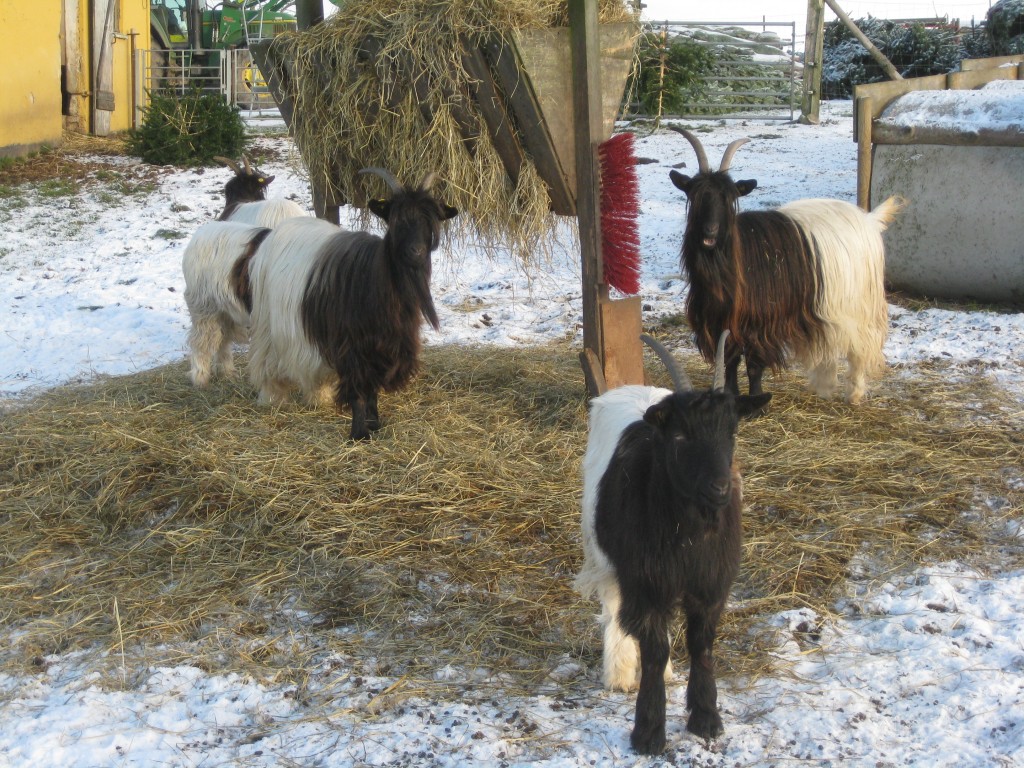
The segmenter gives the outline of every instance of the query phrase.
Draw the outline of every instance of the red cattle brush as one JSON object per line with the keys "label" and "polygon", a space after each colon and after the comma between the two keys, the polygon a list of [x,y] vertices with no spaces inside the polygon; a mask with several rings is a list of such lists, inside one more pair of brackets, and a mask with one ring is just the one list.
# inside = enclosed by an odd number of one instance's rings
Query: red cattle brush
{"label": "red cattle brush", "polygon": [[639,293],[640,261],[640,244],[638,220],[640,202],[633,133],[626,132],[615,135],[599,145],[601,186],[600,191],[600,214],[604,278],[606,284],[629,296]]}

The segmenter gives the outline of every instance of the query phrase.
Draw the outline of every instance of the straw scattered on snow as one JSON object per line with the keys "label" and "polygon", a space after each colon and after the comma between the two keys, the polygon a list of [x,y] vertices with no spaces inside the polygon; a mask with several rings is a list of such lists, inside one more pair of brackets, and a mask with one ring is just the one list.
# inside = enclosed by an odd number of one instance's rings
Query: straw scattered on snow
{"label": "straw scattered on snow", "polygon": [[[0,595],[4,596],[0,631],[12,641],[0,654],[0,670],[27,671],[45,664],[46,655],[99,646],[109,651],[111,664],[124,657],[301,678],[326,656],[337,654],[426,687],[440,667],[505,673],[506,685],[529,687],[566,659],[599,664],[596,604],[581,601],[570,586],[581,556],[578,531],[579,465],[585,445],[586,399],[574,349],[561,346],[544,349],[428,348],[424,374],[408,392],[381,400],[387,427],[369,443],[349,443],[347,417],[294,404],[275,411],[258,408],[243,375],[199,393],[189,386],[185,363],[52,392],[0,414]],[[826,616],[852,575],[880,577],[918,562],[958,558],[995,567],[1021,555],[1001,546],[1000,524],[1024,512],[1020,407],[980,380],[948,381],[943,371],[891,372],[859,409],[806,396],[796,373],[773,378],[768,385],[776,393],[768,416],[742,426],[738,452],[745,474],[747,507],[744,566],[721,632],[720,663],[723,674],[768,670],[763,616],[806,605]],[[687,367],[696,383],[708,380],[704,364],[686,354]]]}

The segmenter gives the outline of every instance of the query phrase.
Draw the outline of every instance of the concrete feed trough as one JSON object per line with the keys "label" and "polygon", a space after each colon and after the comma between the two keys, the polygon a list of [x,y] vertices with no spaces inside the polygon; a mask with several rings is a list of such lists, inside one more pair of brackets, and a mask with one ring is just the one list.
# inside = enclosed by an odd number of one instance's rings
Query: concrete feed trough
{"label": "concrete feed trough", "polygon": [[870,196],[875,203],[895,193],[905,197],[910,203],[886,234],[887,258],[886,276],[890,287],[934,297],[1024,303],[1024,80],[995,80],[976,90],[918,90],[901,95],[889,103],[874,122]]}

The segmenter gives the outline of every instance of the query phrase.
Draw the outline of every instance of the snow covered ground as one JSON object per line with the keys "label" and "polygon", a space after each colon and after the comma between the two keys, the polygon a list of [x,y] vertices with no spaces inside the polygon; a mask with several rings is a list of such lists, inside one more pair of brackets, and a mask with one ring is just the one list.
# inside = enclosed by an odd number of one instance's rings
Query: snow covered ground
{"label": "snow covered ground", "polygon": [[[210,673],[191,667],[127,669],[123,686],[113,686],[95,671],[96,652],[48,658],[35,675],[0,675],[0,766],[191,766],[534,765],[555,768],[598,765],[1024,766],[1024,571],[990,575],[943,562],[881,584],[851,585],[850,596],[827,618],[797,608],[770,619],[778,630],[778,677],[722,680],[719,689],[727,734],[709,745],[685,733],[684,673],[669,687],[669,751],[660,758],[637,758],[628,747],[634,697],[602,692],[592,671],[567,663],[530,695],[509,695],[486,670],[438,669],[438,683],[450,682],[450,696],[403,693],[403,680],[357,674],[344,659],[327,660],[306,693],[327,704],[311,708],[297,698],[295,683]],[[0,304],[9,308],[0,326],[0,404],[17,402],[43,387],[146,369],[183,358],[188,319],[182,296],[181,255],[190,232],[220,211],[227,170],[151,172],[128,160],[93,159],[111,166],[109,186],[61,196],[44,184],[0,196]],[[578,271],[571,244],[554,247],[553,263],[543,274],[526,276],[510,256],[450,242],[436,259],[434,292],[443,330],[426,333],[429,343],[537,344],[580,337],[581,310]],[[732,164],[734,177],[758,179],[758,189],[743,201],[746,208],[774,206],[803,196],[854,199],[856,168],[850,103],[826,103],[821,126],[759,121],[696,124],[713,162],[732,138],[751,136]],[[981,372],[1024,401],[1024,314],[937,309],[912,310],[892,304],[887,357],[895,367],[938,361],[953,371]],[[692,150],[679,134],[664,131],[638,139],[637,155],[658,161],[641,166],[644,309],[647,317],[678,312],[685,287],[679,275],[678,252],[685,212],[683,197],[668,181],[668,169],[683,160],[693,168]],[[280,149],[282,160],[263,165],[278,177],[270,192],[309,205],[308,188],[287,163],[288,140],[260,138],[261,145]],[[144,193],[110,194],[118,177],[147,176],[156,180]],[[1024,484],[1024,468],[1010,469],[1007,483]],[[1024,544],[1019,519],[1010,532]],[[804,642],[811,626],[816,642]]]}

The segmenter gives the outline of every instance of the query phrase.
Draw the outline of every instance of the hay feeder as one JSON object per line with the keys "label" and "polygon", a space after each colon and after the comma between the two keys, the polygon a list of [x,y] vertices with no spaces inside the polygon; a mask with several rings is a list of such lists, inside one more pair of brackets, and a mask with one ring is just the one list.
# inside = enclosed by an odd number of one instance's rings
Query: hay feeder
{"label": "hay feeder", "polygon": [[[450,167],[432,168],[448,181],[448,201],[476,220],[488,217],[497,206],[505,216],[529,196],[529,182],[540,177],[543,213],[578,218],[583,281],[584,349],[580,359],[592,394],[604,387],[643,382],[639,297],[611,300],[602,272],[598,145],[611,135],[633,60],[633,44],[638,30],[634,19],[598,24],[598,0],[569,0],[568,27],[461,30],[452,35],[452,50],[444,52],[466,78],[447,81],[432,68],[386,38],[387,29],[360,37],[353,79],[373,80],[356,113],[365,125],[395,125],[395,112],[413,103],[416,126],[400,125],[408,133],[405,148],[435,136],[442,125],[453,128],[447,145],[462,147],[453,163],[482,163],[481,157],[497,157],[501,186],[510,198],[488,201],[471,190],[472,173],[456,181]],[[362,208],[369,194],[356,174],[360,167],[377,166],[394,170],[399,178],[412,178],[412,166],[365,139],[355,143],[359,152],[353,150],[338,120],[328,122],[303,114],[302,90],[312,80],[324,85],[335,82],[337,60],[321,53],[312,68],[302,50],[303,35],[316,35],[321,27],[313,27],[292,37],[255,45],[251,48],[309,169],[317,216],[338,222],[340,205],[350,203]],[[344,140],[324,148],[314,139],[327,130]]]}

